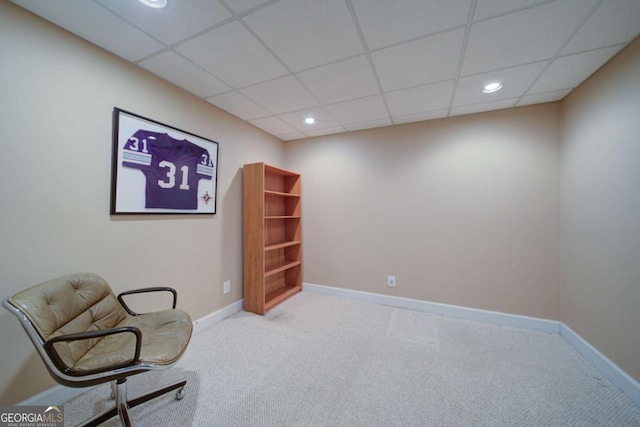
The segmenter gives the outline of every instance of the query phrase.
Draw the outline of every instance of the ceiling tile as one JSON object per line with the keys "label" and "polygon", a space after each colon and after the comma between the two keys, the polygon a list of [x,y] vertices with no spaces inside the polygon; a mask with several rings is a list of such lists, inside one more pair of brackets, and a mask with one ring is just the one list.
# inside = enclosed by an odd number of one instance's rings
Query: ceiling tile
{"label": "ceiling tile", "polygon": [[273,135],[282,135],[296,133],[296,129],[292,127],[277,117],[271,116],[272,117],[261,118],[248,121],[255,126]]}
{"label": "ceiling tile", "polygon": [[[459,79],[453,104],[455,107],[459,106],[490,102],[504,99],[521,97],[527,90],[542,71],[548,62],[545,61],[517,67],[465,77]],[[484,85],[494,81],[499,81],[505,86],[497,92],[486,94],[481,92]]]}
{"label": "ceiling tile", "polygon": [[472,26],[462,69],[462,75],[466,75],[528,63],[551,58],[556,54],[586,16],[597,0],[559,0],[557,1],[478,23]]}
{"label": "ceiling tile", "polygon": [[270,0],[224,0],[236,13],[241,14]]}
{"label": "ceiling tile", "polygon": [[510,99],[502,100],[471,105],[451,108],[450,116],[464,115],[496,110],[509,108],[513,107],[518,98],[512,98]]}
{"label": "ceiling tile", "polygon": [[464,32],[462,28],[429,37],[395,46],[375,52],[372,56],[383,90],[388,91],[450,79],[455,75],[460,55]]}
{"label": "ceiling tile", "polygon": [[163,49],[163,45],[146,34],[99,5],[91,1],[60,0],[54,1],[28,0],[14,0],[15,3],[85,39],[117,55],[130,61],[135,61],[152,54]]}
{"label": "ceiling tile", "polygon": [[[329,114],[323,108],[317,108],[313,109],[307,109],[285,114],[277,116],[285,122],[299,131],[307,133],[309,131],[339,126],[341,125]],[[304,119],[311,116],[317,120],[316,124],[311,125],[304,123]]]}
{"label": "ceiling tile", "polygon": [[575,88],[617,53],[622,48],[619,46],[614,46],[583,53],[557,58],[542,75],[531,89],[529,93],[534,93],[549,92],[559,90]]}
{"label": "ceiling tile", "polygon": [[174,48],[180,53],[201,66],[228,84],[236,88],[245,86],[278,77],[287,73],[286,69],[260,43],[239,22],[233,22],[199,36]]}
{"label": "ceiling tile", "polygon": [[336,127],[322,129],[306,131],[305,132],[306,135],[311,137],[328,135],[346,132],[345,128],[341,126]]}
{"label": "ceiling tile", "polygon": [[243,89],[240,91],[246,96],[275,114],[279,114],[313,107],[317,105],[317,101],[313,97],[295,77],[290,75]]}
{"label": "ceiling tile", "polygon": [[244,120],[249,120],[272,115],[268,111],[238,92],[230,92],[228,93],[208,98],[207,101],[232,114]]}
{"label": "ceiling tile", "polygon": [[640,1],[636,0],[605,0],[565,48],[563,54],[574,53],[621,43],[628,43],[640,34]]}
{"label": "ceiling tile", "polygon": [[395,124],[401,124],[429,120],[446,117],[449,109],[442,109],[425,113],[412,114],[399,116],[394,116],[393,120]]}
{"label": "ceiling tile", "polygon": [[277,135],[278,138],[284,141],[288,141],[306,138],[306,135],[303,134],[299,132],[295,132],[297,133],[293,133],[281,135]]}
{"label": "ceiling tile", "polygon": [[477,3],[474,15],[474,20],[480,20],[504,14],[521,9],[556,0],[478,0]]}
{"label": "ceiling tile", "polygon": [[525,96],[521,100],[517,102],[516,106],[522,106],[543,103],[558,101],[562,99],[572,91],[570,90],[566,90],[556,91]]}
{"label": "ceiling tile", "polygon": [[351,0],[368,47],[372,50],[400,42],[431,34],[465,24],[467,22],[471,0],[407,0],[399,1],[377,0]]}
{"label": "ceiling tile", "polygon": [[289,68],[295,72],[363,53],[363,48],[350,16],[344,0],[282,0],[246,16],[244,20],[251,28]]}
{"label": "ceiling tile", "polygon": [[230,87],[222,82],[218,79],[172,51],[166,51],[139,63],[140,66],[165,79],[179,86],[198,96],[203,97],[212,96],[230,90]]}
{"label": "ceiling tile", "polygon": [[330,104],[346,100],[374,94],[378,92],[378,86],[366,56],[365,55],[299,73],[298,76],[310,91],[324,104]]}
{"label": "ceiling tile", "polygon": [[448,107],[453,86],[453,80],[438,83],[407,89],[391,92],[385,94],[389,108],[393,117],[398,116],[420,113],[443,109]]}
{"label": "ceiling tile", "polygon": [[347,124],[343,126],[349,131],[354,131],[375,128],[380,127],[389,126],[393,124],[390,119],[386,119],[376,120],[363,122],[359,123]]}
{"label": "ceiling tile", "polygon": [[340,103],[331,105],[325,107],[338,121],[344,125],[388,118],[388,113],[381,95],[377,95],[369,97]]}
{"label": "ceiling tile", "polygon": [[166,44],[170,45],[193,35],[227,19],[232,16],[220,2],[216,0],[169,1],[167,7],[163,9],[152,9],[137,1],[125,0],[94,0],[158,40]]}

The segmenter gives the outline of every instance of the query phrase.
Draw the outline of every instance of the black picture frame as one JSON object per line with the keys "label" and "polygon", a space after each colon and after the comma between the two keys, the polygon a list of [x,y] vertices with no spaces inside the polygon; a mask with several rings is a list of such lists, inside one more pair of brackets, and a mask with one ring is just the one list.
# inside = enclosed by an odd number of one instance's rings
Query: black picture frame
{"label": "black picture frame", "polygon": [[162,214],[216,214],[217,204],[217,187],[219,144],[214,141],[116,107],[113,111],[113,149],[112,162],[111,215]]}

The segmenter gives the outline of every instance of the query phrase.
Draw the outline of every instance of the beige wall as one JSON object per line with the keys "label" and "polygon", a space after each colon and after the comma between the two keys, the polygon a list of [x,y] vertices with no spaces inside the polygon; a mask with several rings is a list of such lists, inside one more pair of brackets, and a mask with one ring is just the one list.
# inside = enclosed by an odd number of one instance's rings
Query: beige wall
{"label": "beige wall", "polygon": [[[116,291],[151,285],[173,285],[179,292],[178,305],[196,319],[242,298],[242,203],[241,167],[244,163],[264,161],[282,165],[284,159],[282,142],[132,65],[6,2],[0,2],[0,60],[2,145],[0,191],[0,298],[4,298],[21,289],[51,278],[78,271],[91,271],[103,275]],[[218,214],[214,216],[109,217],[112,137],[112,111],[116,106],[220,142],[218,197]],[[0,404],[12,404],[40,392],[53,384],[15,318],[0,309]],[[232,280],[232,293],[222,296],[222,285],[225,280]]]}
{"label": "beige wall", "polygon": [[[558,181],[560,106],[555,103],[288,142],[285,147],[286,166],[303,175],[303,245],[305,282],[544,318],[558,319],[559,261],[559,198]],[[396,275],[398,286],[394,289],[387,287],[387,275]]]}
{"label": "beige wall", "polygon": [[563,102],[563,119],[561,165],[562,253],[561,320],[640,382],[640,40],[636,40]]}

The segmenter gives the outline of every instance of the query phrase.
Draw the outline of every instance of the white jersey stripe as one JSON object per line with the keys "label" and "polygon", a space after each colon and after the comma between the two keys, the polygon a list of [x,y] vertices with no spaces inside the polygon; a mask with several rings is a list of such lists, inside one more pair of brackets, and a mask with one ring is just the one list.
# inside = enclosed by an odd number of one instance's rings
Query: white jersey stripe
{"label": "white jersey stripe", "polygon": [[127,159],[123,159],[123,165],[132,164],[137,164],[145,166],[149,166],[151,164],[144,161],[135,160]]}
{"label": "white jersey stripe", "polygon": [[204,175],[211,176],[213,176],[214,170],[214,169],[215,168],[202,165],[198,165],[197,168],[197,173]]}
{"label": "white jersey stripe", "polygon": [[151,165],[152,155],[128,150],[124,149],[123,152],[123,161],[144,165]]}

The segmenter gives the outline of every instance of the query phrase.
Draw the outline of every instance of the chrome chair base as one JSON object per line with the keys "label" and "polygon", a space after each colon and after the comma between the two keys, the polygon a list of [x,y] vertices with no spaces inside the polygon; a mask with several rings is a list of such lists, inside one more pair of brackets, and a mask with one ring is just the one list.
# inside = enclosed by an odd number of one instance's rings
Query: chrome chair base
{"label": "chrome chair base", "polygon": [[121,423],[124,427],[131,427],[129,413],[129,409],[172,391],[177,389],[175,399],[180,401],[185,395],[184,387],[186,384],[186,380],[181,381],[131,400],[128,400],[127,393],[126,378],[122,378],[111,382],[111,397],[116,399],[115,406],[87,420],[79,425],[83,427],[96,426],[104,422],[117,415],[119,416]]}

